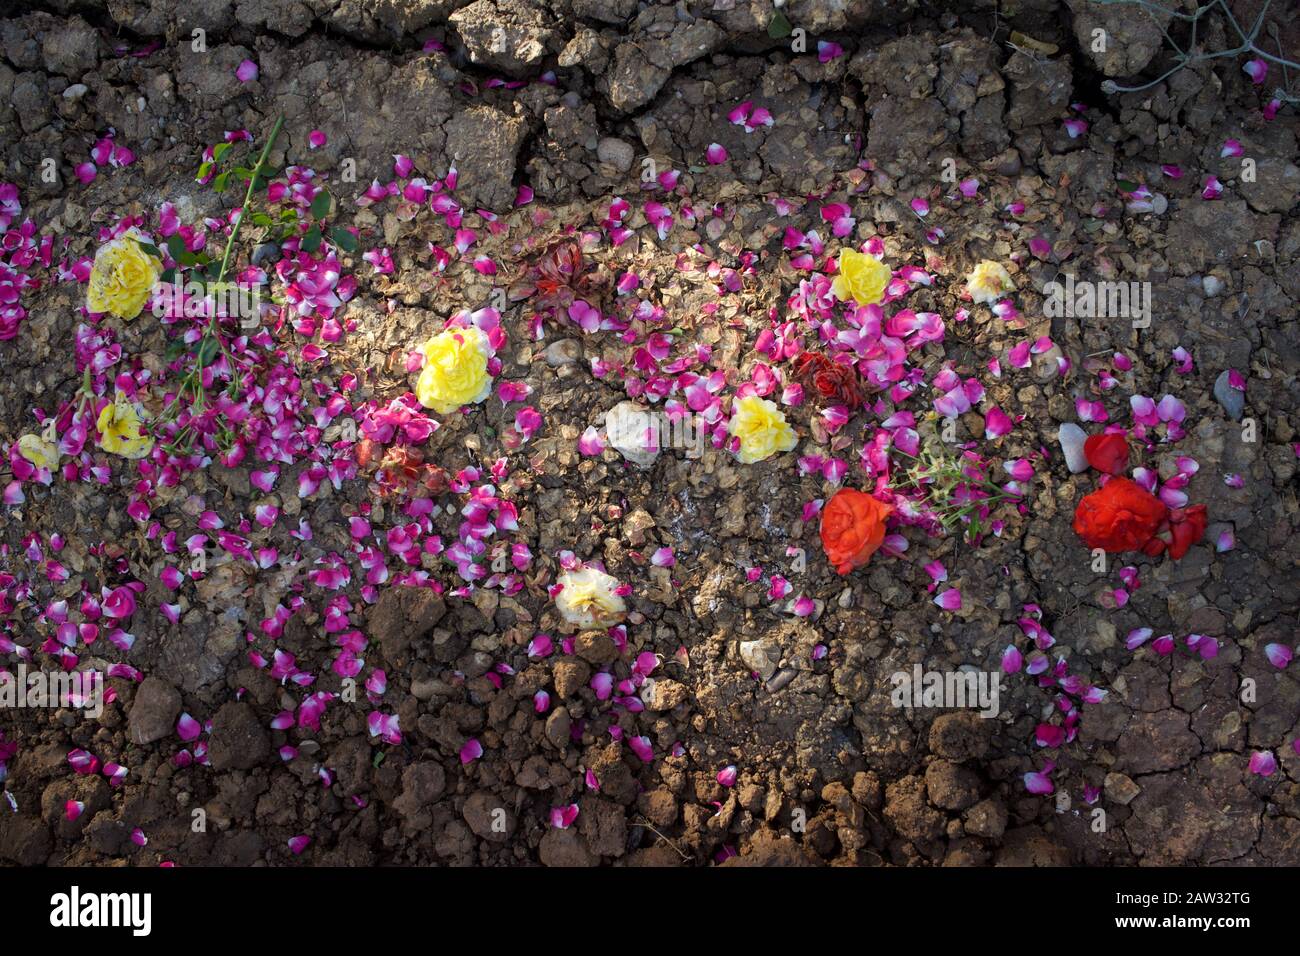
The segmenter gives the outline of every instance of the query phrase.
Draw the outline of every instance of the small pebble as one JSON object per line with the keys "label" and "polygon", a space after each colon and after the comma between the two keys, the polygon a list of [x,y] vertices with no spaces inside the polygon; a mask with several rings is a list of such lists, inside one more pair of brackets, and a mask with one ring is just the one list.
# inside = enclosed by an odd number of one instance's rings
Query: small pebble
{"label": "small pebble", "polygon": [[1064,454],[1068,470],[1074,474],[1084,472],[1089,466],[1084,451],[1084,445],[1087,435],[1080,426],[1073,423],[1065,423],[1060,426],[1058,434],[1058,441]]}
{"label": "small pebble", "polygon": [[1215,398],[1234,421],[1240,421],[1244,411],[1244,393],[1229,384],[1229,370],[1224,370],[1215,381],[1213,392]]}

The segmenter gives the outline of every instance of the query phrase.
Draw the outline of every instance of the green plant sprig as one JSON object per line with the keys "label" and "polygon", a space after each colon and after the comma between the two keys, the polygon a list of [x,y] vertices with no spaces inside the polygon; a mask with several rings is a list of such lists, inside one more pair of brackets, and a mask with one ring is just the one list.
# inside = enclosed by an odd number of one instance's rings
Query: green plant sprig
{"label": "green plant sprig", "polygon": [[[196,360],[179,382],[174,396],[157,418],[160,425],[174,419],[187,392],[192,396],[193,402],[200,412],[208,406],[206,391],[202,381],[203,370],[220,356],[224,356],[232,368],[232,376],[226,390],[233,395],[238,385],[238,376],[233,374],[235,361],[229,351],[221,334],[220,317],[214,308],[208,318],[203,335],[190,351]],[[217,275],[207,286],[222,287],[233,262],[235,249],[244,221],[249,215],[255,189],[264,183],[264,175],[269,157],[283,126],[284,120],[281,116],[276,121],[254,166],[250,171],[244,198],[227,239]],[[186,426],[165,447],[172,453],[188,453],[192,427]]]}

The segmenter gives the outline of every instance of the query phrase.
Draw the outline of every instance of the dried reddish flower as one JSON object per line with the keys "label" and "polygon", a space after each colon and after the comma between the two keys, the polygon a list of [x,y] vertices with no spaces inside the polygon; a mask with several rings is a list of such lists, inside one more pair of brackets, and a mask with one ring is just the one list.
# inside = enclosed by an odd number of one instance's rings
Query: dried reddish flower
{"label": "dried reddish flower", "polygon": [[1143,549],[1155,535],[1167,518],[1168,510],[1164,503],[1131,480],[1114,476],[1101,488],[1081,499],[1076,509],[1073,526],[1075,531],[1089,548],[1100,548],[1107,552],[1119,552]]}
{"label": "dried reddish flower", "polygon": [[830,498],[822,512],[820,528],[821,541],[828,559],[839,575],[845,575],[855,568],[865,565],[884,540],[886,519],[895,509],[865,493],[849,488],[843,488]]}
{"label": "dried reddish flower", "polygon": [[805,351],[794,359],[793,371],[796,378],[823,399],[830,399],[856,409],[861,403],[862,399],[857,372],[851,365],[834,361],[821,354]]}
{"label": "dried reddish flower", "polygon": [[374,461],[376,455],[383,451],[383,456],[378,462],[373,480],[377,492],[384,496],[400,495],[409,496],[416,494],[439,495],[449,488],[446,473],[441,467],[424,461],[422,453],[417,449],[404,445],[397,445],[386,448],[368,439],[363,439],[358,443],[355,455],[359,466],[363,468]]}
{"label": "dried reddish flower", "polygon": [[560,240],[547,247],[529,271],[529,278],[539,297],[539,306],[566,308],[578,298],[589,297],[598,292],[595,277],[591,274],[580,245],[573,240]]}
{"label": "dried reddish flower", "polygon": [[1123,435],[1112,433],[1088,436],[1084,445],[1085,457],[1092,468],[1111,475],[1121,475],[1127,467],[1129,459],[1129,447]]}

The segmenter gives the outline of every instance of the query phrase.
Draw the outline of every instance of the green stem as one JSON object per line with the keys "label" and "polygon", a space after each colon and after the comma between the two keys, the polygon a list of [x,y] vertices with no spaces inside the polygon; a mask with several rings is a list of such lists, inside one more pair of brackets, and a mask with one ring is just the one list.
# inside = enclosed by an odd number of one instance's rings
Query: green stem
{"label": "green stem", "polygon": [[[219,288],[223,285],[230,268],[239,234],[252,201],[255,189],[284,124],[284,117],[278,117],[250,175],[243,201],[231,228],[223,254],[219,271],[214,284]],[[192,392],[196,400],[201,400],[203,393],[201,382],[201,368],[192,368],[181,380],[175,397],[158,418],[164,421],[169,419],[174,408],[178,409],[186,391]],[[215,341],[220,351],[230,363],[233,377],[237,372],[233,356],[228,351],[220,334],[219,317],[214,306],[195,354],[203,353],[203,343],[210,339]],[[169,447],[176,447],[180,438],[188,432],[188,427],[171,442]]]}
{"label": "green stem", "polygon": [[227,273],[235,244],[248,208],[251,202],[253,191],[258,179],[281,130],[284,121],[283,117],[278,117],[252,173],[238,217],[233,226],[225,248],[218,276],[216,281],[218,285],[223,282]]}

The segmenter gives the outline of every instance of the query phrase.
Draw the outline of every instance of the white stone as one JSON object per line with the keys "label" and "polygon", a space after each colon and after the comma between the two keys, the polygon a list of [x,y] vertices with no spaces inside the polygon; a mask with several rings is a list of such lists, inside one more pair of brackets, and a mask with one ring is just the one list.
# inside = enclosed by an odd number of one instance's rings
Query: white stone
{"label": "white stone", "polygon": [[1084,451],[1084,446],[1087,436],[1081,427],[1073,423],[1065,423],[1060,426],[1058,434],[1058,441],[1064,454],[1068,470],[1076,474],[1087,470],[1089,466]]}
{"label": "white stone", "polygon": [[606,412],[605,425],[609,444],[625,458],[640,467],[647,468],[654,464],[659,454],[658,417],[656,413],[627,399]]}

